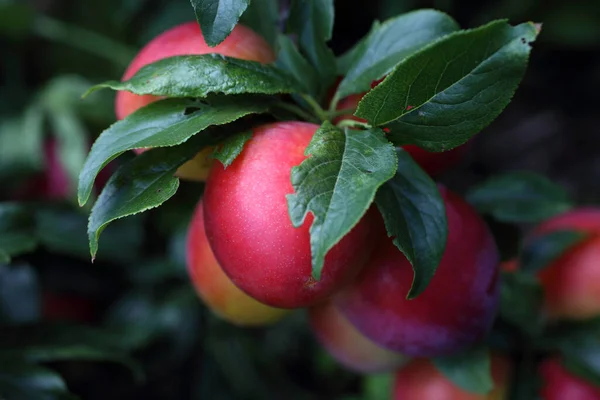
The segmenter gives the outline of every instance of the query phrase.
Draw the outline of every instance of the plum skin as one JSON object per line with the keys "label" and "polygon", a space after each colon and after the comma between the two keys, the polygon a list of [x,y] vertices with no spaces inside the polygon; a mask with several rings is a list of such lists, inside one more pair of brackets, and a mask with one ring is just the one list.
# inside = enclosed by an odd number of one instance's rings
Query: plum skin
{"label": "plum skin", "polygon": [[289,217],[286,195],[294,192],[290,178],[291,168],[300,164],[306,157],[303,153],[319,126],[309,123],[293,121],[273,123],[254,128],[252,136],[241,153],[231,165],[226,168],[218,161],[213,165],[206,185],[204,197],[204,212],[207,236],[217,259],[225,272],[238,287],[261,302],[275,307],[288,308],[307,307],[325,300],[353,277],[364,264],[370,255],[373,245],[369,238],[374,214],[372,210],[336,245],[326,255],[321,277],[318,281],[312,278],[310,240],[309,229],[314,217],[310,213],[301,226],[295,229]]}
{"label": "plum skin", "polygon": [[[248,27],[238,24],[224,41],[215,47],[209,47],[204,40],[199,24],[194,20],[174,27],[160,34],[143,47],[130,64],[122,77],[123,81],[130,79],[144,66],[165,58],[182,55],[199,55],[213,53],[267,64],[275,61],[275,54],[269,45],[263,38]],[[180,167],[176,175],[184,179],[198,181],[204,181],[207,177],[212,161],[211,157],[212,147],[199,152],[197,156]],[[125,91],[119,91],[116,96],[115,109],[117,119],[121,120],[138,109],[160,99],[160,97],[149,95],[138,95]],[[142,148],[133,150],[138,154],[146,150]]]}
{"label": "plum skin", "polygon": [[435,367],[432,362],[426,359],[417,359],[411,362],[405,367],[399,370],[395,377],[393,400],[402,400],[416,399],[423,400],[498,400],[506,398],[507,388],[511,367],[508,359],[502,355],[494,354],[491,359],[491,373],[495,385],[493,390],[486,394],[480,394],[468,392],[455,385],[439,371]]}
{"label": "plum skin", "polygon": [[540,365],[539,370],[542,380],[542,386],[540,390],[541,399],[549,400],[596,400],[600,399],[600,388],[595,386],[570,372],[564,367],[558,357],[552,357],[543,361]]}
{"label": "plum skin", "polygon": [[208,242],[205,232],[202,200],[196,207],[189,227],[186,245],[187,269],[195,290],[199,296],[213,313],[223,319],[233,324],[241,326],[257,326],[269,324],[277,321],[287,314],[288,310],[270,307],[261,303],[247,295],[234,285],[224,272],[216,260]]}
{"label": "plum skin", "polygon": [[494,240],[485,223],[472,207],[457,195],[442,187],[440,191],[445,201],[449,232],[446,249],[436,273],[423,293],[411,300],[406,299],[412,282],[413,272],[411,264],[388,237],[374,250],[374,256],[362,271],[354,283],[336,297],[335,301],[345,315],[359,331],[374,342],[386,348],[414,357],[433,357],[459,352],[482,340],[490,329],[498,310],[499,302],[499,254]]}
{"label": "plum skin", "polygon": [[409,358],[399,353],[390,351],[379,346],[368,339],[357,330],[342,314],[332,302],[328,302],[309,309],[309,321],[313,332],[318,341],[333,358],[346,368],[355,372],[366,374],[390,372],[406,364]]}

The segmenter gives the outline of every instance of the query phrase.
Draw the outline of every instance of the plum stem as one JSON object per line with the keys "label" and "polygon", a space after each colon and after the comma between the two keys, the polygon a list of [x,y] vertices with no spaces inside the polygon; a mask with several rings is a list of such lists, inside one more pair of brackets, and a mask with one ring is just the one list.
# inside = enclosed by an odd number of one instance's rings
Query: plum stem
{"label": "plum stem", "polygon": [[358,127],[366,129],[370,129],[371,127],[369,124],[351,119],[345,119],[337,123],[338,128],[353,127]]}
{"label": "plum stem", "polygon": [[305,94],[300,94],[301,98],[310,106],[315,114],[321,121],[325,121],[328,120],[328,113],[324,111],[322,107],[319,104],[312,96]]}

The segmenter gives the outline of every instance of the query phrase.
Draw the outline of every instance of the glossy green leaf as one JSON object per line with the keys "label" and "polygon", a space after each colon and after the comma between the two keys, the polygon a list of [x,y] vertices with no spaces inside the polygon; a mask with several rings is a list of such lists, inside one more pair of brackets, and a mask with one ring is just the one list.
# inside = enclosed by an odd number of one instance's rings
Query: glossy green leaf
{"label": "glossy green leaf", "polygon": [[220,161],[226,169],[237,158],[243,150],[245,145],[252,137],[252,131],[246,131],[232,136],[228,138],[224,141],[218,145],[213,153],[212,157]]}
{"label": "glossy green leaf", "polygon": [[526,244],[520,257],[519,263],[520,267],[523,271],[536,272],[547,266],[567,252],[569,250],[589,237],[585,232],[562,230],[556,231],[536,237]]}
{"label": "glossy green leaf", "polygon": [[124,82],[116,81],[110,81],[91,87],[85,95],[102,88],[110,88],[116,90],[123,90],[138,94],[148,94],[171,97],[198,97],[203,98],[212,93],[235,94],[274,94],[299,92],[300,88],[289,75],[273,66],[225,56],[218,54],[178,56],[163,59],[143,67],[130,79]]}
{"label": "glossy green leaf", "polygon": [[[436,39],[460,29],[457,23],[450,16],[435,10],[417,10],[391,19],[375,27],[369,35],[363,45],[359,44],[354,55],[355,60],[350,66],[346,75],[340,84],[336,94],[336,98],[342,98],[351,94],[369,91],[372,82],[385,76],[400,62]],[[362,54],[358,54],[362,49]]]}
{"label": "glossy green leaf", "polygon": [[20,255],[34,250],[37,245],[37,240],[34,234],[35,222],[29,209],[22,204],[5,202],[7,203],[0,203],[0,250],[8,257]]}
{"label": "glossy green leaf", "polygon": [[469,392],[482,394],[490,392],[494,388],[494,383],[491,374],[491,364],[489,350],[482,347],[477,347],[451,356],[435,358],[433,361],[437,369],[456,385],[461,388]]}
{"label": "glossy green leaf", "polygon": [[195,136],[186,143],[173,148],[158,148],[147,151],[122,165],[111,177],[93,207],[89,218],[88,231],[88,237],[92,259],[94,258],[98,249],[98,240],[101,233],[110,222],[127,216],[134,215],[159,206],[175,194],[179,186],[179,179],[173,175],[178,167],[197,154],[203,147],[218,143],[219,137],[208,132],[202,135]]}
{"label": "glossy green leaf", "polygon": [[316,132],[304,153],[309,157],[298,166],[291,169],[291,179],[295,193],[287,196],[288,208],[293,225],[297,227],[302,225],[308,213],[312,212],[314,219],[310,229],[313,276],[316,280],[320,279],[325,255],[336,244],[356,225],[372,203],[377,189],[394,175],[397,165],[397,160],[394,148],[385,138],[384,132],[378,129],[360,131],[347,129],[345,132],[326,121]]}
{"label": "glossy green leaf", "polygon": [[204,39],[208,45],[212,47],[216,46],[222,42],[227,38],[250,3],[250,0],[190,0],[196,15],[197,20],[200,25]]}
{"label": "glossy green leaf", "polygon": [[279,31],[279,0],[252,0],[250,4],[240,19],[241,23],[249,27],[262,36],[269,44],[272,48],[276,48],[277,38]]}
{"label": "glossy green leaf", "polygon": [[520,271],[503,273],[502,272],[500,316],[505,320],[511,324],[532,337],[538,335],[541,331],[541,316],[540,312],[543,301],[543,290],[540,284],[535,277]]}
{"label": "glossy green leaf", "polygon": [[337,76],[335,55],[326,43],[331,37],[334,18],[333,0],[294,0],[291,8],[288,22],[290,33],[297,35],[299,44],[301,50],[317,73],[319,85],[319,91],[316,97],[319,101],[324,97],[327,91],[333,84]]}
{"label": "glossy green leaf", "polygon": [[0,398],[3,400],[75,400],[79,398],[71,394],[62,378],[55,372],[47,368],[28,363],[18,358],[0,358]]}
{"label": "glossy green leaf", "polygon": [[216,98],[204,101],[187,99],[169,99],[156,102],[138,110],[123,120],[117,122],[102,133],[95,142],[80,174],[78,196],[80,205],[85,204],[89,198],[94,180],[101,169],[114,159],[126,151],[138,148],[174,146],[184,142],[197,133],[202,131],[210,126],[226,124],[249,114],[266,112],[269,106],[267,102],[251,98],[242,98],[231,99]]}
{"label": "glossy green leaf", "polygon": [[364,96],[355,115],[368,120],[374,126],[387,125],[391,130],[387,137],[397,145],[415,144],[429,151],[444,151],[461,145],[495,119],[509,102],[524,74],[532,44],[538,34],[533,23],[527,23],[512,27],[504,21],[495,21],[479,28],[456,32],[438,40],[400,62],[381,84]]}
{"label": "glossy green leaf", "polygon": [[499,221],[508,222],[539,222],[570,209],[573,205],[566,191],[543,176],[528,172],[509,172],[489,179],[483,183],[471,189],[466,196],[467,200],[481,212],[491,215]]}
{"label": "glossy green leaf", "polygon": [[5,327],[0,331],[0,357],[19,357],[32,362],[48,362],[72,360],[101,361],[109,361],[118,363],[130,369],[137,379],[141,379],[143,373],[140,366],[126,354],[126,349],[120,344],[121,336],[105,330],[74,325],[60,324],[43,324]]}
{"label": "glossy green leaf", "polygon": [[303,92],[308,93],[314,96],[319,96],[320,84],[318,73],[313,67],[299,51],[294,43],[288,36],[280,35],[278,40],[279,48],[278,58],[276,64],[281,68],[289,72],[303,88]]}
{"label": "glossy green leaf", "polygon": [[405,150],[397,148],[398,167],[394,177],[383,185],[377,193],[376,202],[383,217],[389,237],[394,237],[393,242],[404,254],[413,266],[414,274],[413,282],[407,297],[414,298],[424,291],[434,274],[442,258],[445,249],[448,233],[445,205],[437,186],[430,176],[424,172]]}
{"label": "glossy green leaf", "polygon": [[374,21],[374,22],[368,34],[358,41],[353,47],[348,50],[343,54],[337,57],[336,62],[338,75],[345,76],[353,65],[361,58],[369,46],[370,40],[371,35],[380,28],[381,24],[379,21]]}

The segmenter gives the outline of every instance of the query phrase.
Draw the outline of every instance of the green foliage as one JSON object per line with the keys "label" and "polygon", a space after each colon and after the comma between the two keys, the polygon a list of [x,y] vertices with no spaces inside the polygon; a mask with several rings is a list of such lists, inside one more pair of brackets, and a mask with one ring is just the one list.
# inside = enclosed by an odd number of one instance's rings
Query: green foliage
{"label": "green foliage", "polygon": [[91,150],[80,175],[78,197],[80,205],[86,204],[92,189],[92,185],[97,175],[109,162],[128,150],[149,147],[161,147],[178,145],[184,142],[197,133],[213,125],[220,125],[229,123],[248,114],[265,112],[269,109],[267,102],[249,98],[239,98],[225,102],[218,97],[211,100],[169,99],[153,103],[136,111],[123,120],[116,123],[101,134]]}
{"label": "green foliage", "polygon": [[229,166],[237,157],[242,151],[247,141],[251,139],[252,135],[252,131],[247,131],[230,137],[223,142],[219,144],[213,153],[213,157],[221,162],[225,168]]}
{"label": "green foliage", "polygon": [[196,17],[200,25],[205,40],[208,45],[213,47],[218,45],[227,38],[250,3],[250,0],[190,0],[196,14]]}
{"label": "green foliage", "polygon": [[510,101],[525,71],[531,46],[537,35],[535,27],[531,22],[513,27],[503,21],[496,21],[479,28],[457,32],[446,36],[401,61],[381,84],[367,94],[360,103],[356,115],[367,120],[374,126],[388,125],[391,130],[389,137],[397,145],[414,144],[431,151],[445,151],[462,144],[494,120]]}
{"label": "green foliage", "polygon": [[259,34],[274,48],[276,47],[277,37],[279,33],[279,0],[252,0],[240,20],[241,23],[249,27]]}
{"label": "green foliage", "polygon": [[346,56],[353,61],[342,61],[348,63],[347,72],[337,90],[336,98],[342,98],[351,94],[369,91],[372,82],[385,76],[400,62],[434,40],[455,31],[459,28],[455,21],[445,14],[434,10],[418,10],[391,19],[379,25],[375,25],[369,34]]}
{"label": "green foliage", "polygon": [[0,250],[9,260],[11,256],[16,256],[33,250],[37,244],[35,237],[33,234],[35,227],[35,222],[28,210],[25,206],[15,203],[0,203]]}
{"label": "green foliage", "polygon": [[539,335],[542,327],[541,324],[540,312],[543,302],[543,290],[539,282],[532,276],[517,270],[516,272],[502,273],[501,288],[501,297],[500,316],[505,320],[532,337]]}
{"label": "green foliage", "polygon": [[317,130],[305,152],[308,157],[300,166],[292,168],[291,178],[295,193],[287,196],[289,211],[293,225],[297,227],[303,224],[309,211],[315,216],[310,229],[313,278],[320,279],[325,256],[330,249],[356,225],[369,208],[379,187],[393,176],[396,169],[397,161],[393,146],[385,140],[383,131],[376,129],[363,131],[346,129],[345,132],[329,123],[325,123]]}
{"label": "green foliage", "polygon": [[434,181],[418,166],[407,152],[398,147],[397,151],[398,161],[398,167],[394,177],[383,185],[377,194],[376,203],[383,216],[388,235],[393,238],[394,243],[403,253],[413,266],[414,272],[413,284],[406,298],[414,298],[424,291],[434,274],[442,258],[445,249],[448,233],[446,214],[444,202]]}
{"label": "green foliage", "polygon": [[79,398],[70,393],[64,381],[58,374],[47,368],[32,364],[26,362],[18,359],[6,358],[0,358],[0,392],[5,399],[12,400],[75,400]]}
{"label": "green foliage", "polygon": [[566,191],[546,178],[530,172],[510,172],[491,178],[478,186],[471,188],[466,199],[481,212],[490,214],[499,221],[512,222],[537,222],[568,210],[573,206]]}
{"label": "green foliage", "polygon": [[211,93],[236,94],[268,94],[289,93],[302,91],[296,82],[284,72],[270,65],[264,65],[254,61],[248,61],[229,57],[218,54],[178,56],[163,59],[143,67],[130,79],[124,82],[116,81],[109,81],[95,86],[88,90],[86,95],[102,88],[110,88],[116,90],[124,90],[140,95],[152,94],[157,96],[178,97],[205,97]]}
{"label": "green foliage", "polygon": [[469,392],[482,394],[490,392],[494,386],[494,382],[491,375],[491,364],[489,351],[485,348],[477,347],[456,355],[433,359],[436,368],[441,372],[457,386]]}
{"label": "green foliage", "polygon": [[293,42],[288,36],[280,35],[278,40],[279,48],[277,63],[279,67],[289,72],[303,88],[303,92],[310,94],[314,96],[318,96],[321,90],[321,84],[318,72],[306,59],[300,52]]}

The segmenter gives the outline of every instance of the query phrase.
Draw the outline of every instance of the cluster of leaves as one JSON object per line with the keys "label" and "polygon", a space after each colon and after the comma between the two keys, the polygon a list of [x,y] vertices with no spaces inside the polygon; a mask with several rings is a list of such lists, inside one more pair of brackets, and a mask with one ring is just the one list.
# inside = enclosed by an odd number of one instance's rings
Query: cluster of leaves
{"label": "cluster of leaves", "polygon": [[[247,116],[261,114],[274,119],[304,119],[322,124],[305,153],[311,157],[292,170],[291,178],[295,191],[287,200],[293,225],[301,225],[309,211],[315,216],[310,230],[313,274],[318,280],[325,255],[360,219],[375,200],[384,217],[389,234],[414,265],[415,279],[408,297],[415,297],[426,288],[443,254],[447,233],[444,206],[435,184],[399,146],[412,143],[431,151],[446,151],[463,144],[492,121],[509,102],[526,69],[528,56],[539,29],[531,22],[512,27],[505,21],[495,21],[475,29],[461,30],[449,16],[433,10],[414,11],[374,25],[368,35],[345,54],[337,58],[327,45],[332,36],[334,9],[332,1],[293,0],[281,33],[277,25],[264,20],[277,21],[280,9],[276,1],[233,1],[197,0],[191,1],[208,45],[217,45],[227,37],[240,18],[275,47],[278,59],[273,66],[212,54],[166,58],[143,68],[126,82],[109,81],[92,89],[107,88],[174,98],[160,101],[143,108],[103,132],[93,146],[79,178],[79,204],[86,204],[95,176],[107,163],[130,149],[150,147],[156,148],[126,163],[114,175],[92,209],[88,233],[93,257],[97,249],[99,234],[110,221],[156,207],[174,195],[179,181],[171,174],[204,146],[217,144],[231,136],[246,132],[261,119]],[[338,101],[349,95],[367,92],[354,115],[367,121],[343,120],[334,125]],[[331,100],[327,96],[338,76],[343,76]],[[226,151],[231,142],[239,148],[243,141],[230,139],[220,147]],[[371,82],[385,78],[371,91]],[[327,168],[313,168],[326,163]]]}

